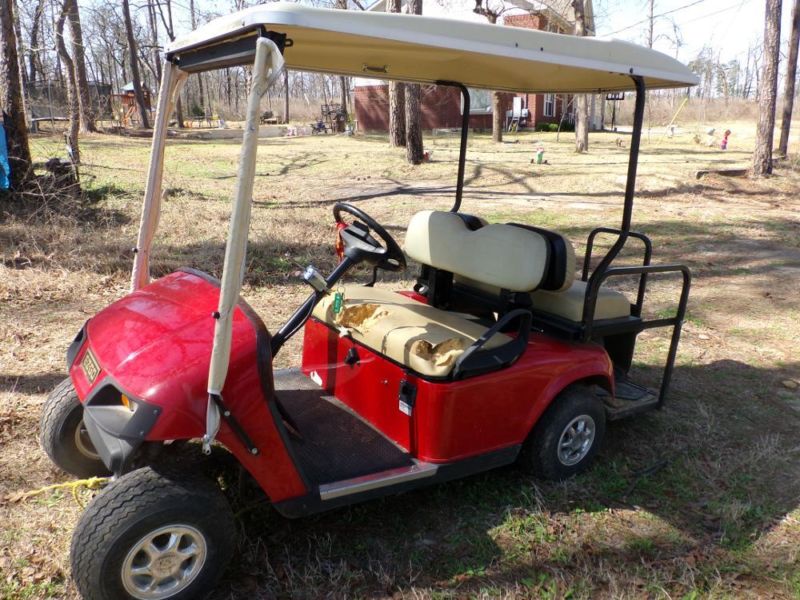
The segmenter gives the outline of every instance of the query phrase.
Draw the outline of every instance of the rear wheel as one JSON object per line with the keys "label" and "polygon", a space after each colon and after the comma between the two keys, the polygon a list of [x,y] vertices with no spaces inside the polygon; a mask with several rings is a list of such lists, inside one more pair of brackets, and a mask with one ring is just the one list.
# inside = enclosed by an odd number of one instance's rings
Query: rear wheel
{"label": "rear wheel", "polygon": [[96,451],[90,439],[83,422],[83,409],[70,379],[66,378],[54,388],[45,402],[40,422],[40,443],[54,464],[64,471],[78,477],[86,477],[108,475],[109,473]]}
{"label": "rear wheel", "polygon": [[218,487],[205,478],[162,472],[146,467],[126,474],[111,484],[92,501],[80,519],[72,538],[71,551],[72,577],[85,600],[99,600],[109,598],[152,600],[201,598],[211,592],[235,547],[235,523],[229,505]]}
{"label": "rear wheel", "polygon": [[602,442],[605,432],[605,410],[602,403],[587,385],[571,385],[558,395],[540,419],[524,444],[520,459],[521,463],[539,477],[554,480],[563,480],[583,471],[590,465]]}

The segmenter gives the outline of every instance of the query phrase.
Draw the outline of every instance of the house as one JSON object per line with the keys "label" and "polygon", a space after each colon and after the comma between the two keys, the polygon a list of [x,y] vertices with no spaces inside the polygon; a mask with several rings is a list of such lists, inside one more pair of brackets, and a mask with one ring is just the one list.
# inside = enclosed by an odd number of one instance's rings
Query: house
{"label": "house", "polygon": [[[574,13],[570,0],[548,0],[546,5],[535,0],[484,0],[484,6],[496,14],[498,25],[533,29],[561,33],[571,33],[574,29]],[[523,126],[532,127],[542,123],[559,123],[563,118],[572,123],[573,107],[571,96],[550,94],[521,94],[501,93],[507,123],[515,113],[523,113]],[[356,118],[362,131],[388,131],[389,125],[388,85],[385,81],[357,78],[354,83],[354,103]],[[463,108],[460,92],[454,88],[423,85],[421,97],[422,129],[460,128]],[[423,0],[423,15],[486,23],[488,18],[474,12],[475,0]],[[471,108],[470,126],[476,129],[492,129],[492,91],[486,90],[470,89]],[[588,34],[594,36],[594,20],[591,0],[585,0],[585,8]],[[388,0],[378,0],[367,9],[373,11],[386,11]],[[407,0],[402,0],[404,8]]]}

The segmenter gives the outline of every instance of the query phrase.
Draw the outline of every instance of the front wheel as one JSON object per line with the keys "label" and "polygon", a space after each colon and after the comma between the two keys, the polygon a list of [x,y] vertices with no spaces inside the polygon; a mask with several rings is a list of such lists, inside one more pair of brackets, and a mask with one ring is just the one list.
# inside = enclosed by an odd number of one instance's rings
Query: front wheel
{"label": "front wheel", "polygon": [[230,508],[220,489],[207,479],[168,471],[159,472],[147,466],[124,475],[103,490],[89,505],[81,517],[72,537],[71,550],[72,577],[85,600],[99,600],[109,598],[149,600],[201,598],[211,592],[235,548],[235,522]]}
{"label": "front wheel", "polygon": [[541,478],[552,480],[564,480],[585,470],[589,466],[597,452],[605,434],[605,410],[602,403],[587,385],[571,385],[558,395],[536,424],[524,445],[520,457],[521,464]]}
{"label": "front wheel", "polygon": [[56,386],[45,401],[40,421],[40,444],[55,465],[64,471],[78,477],[106,476],[110,474],[94,448],[83,421],[83,409],[70,379],[66,378]]}

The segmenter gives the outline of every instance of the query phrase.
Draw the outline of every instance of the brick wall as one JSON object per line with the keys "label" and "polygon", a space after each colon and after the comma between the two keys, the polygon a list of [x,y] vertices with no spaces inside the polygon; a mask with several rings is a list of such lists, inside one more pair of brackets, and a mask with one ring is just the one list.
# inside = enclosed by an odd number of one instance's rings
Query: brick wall
{"label": "brick wall", "polygon": [[[421,116],[423,130],[446,128],[460,128],[462,119],[461,110],[461,99],[459,90],[449,87],[441,86],[423,85],[422,89]],[[355,87],[354,102],[359,131],[387,132],[389,128],[389,116],[388,85]],[[470,119],[470,128],[481,129],[492,129],[492,114],[477,115],[473,114]],[[511,108],[513,94],[504,94],[504,111]]]}

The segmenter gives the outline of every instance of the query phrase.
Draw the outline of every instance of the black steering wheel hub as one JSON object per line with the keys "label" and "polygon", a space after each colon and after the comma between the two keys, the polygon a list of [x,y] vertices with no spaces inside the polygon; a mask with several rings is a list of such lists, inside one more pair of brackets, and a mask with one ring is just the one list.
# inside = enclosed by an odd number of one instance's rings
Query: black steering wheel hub
{"label": "black steering wheel hub", "polygon": [[394,239],[377,221],[355,206],[345,203],[336,203],[333,208],[333,215],[337,224],[345,223],[342,219],[342,213],[349,214],[357,219],[339,231],[344,247],[344,255],[357,263],[365,262],[377,268],[389,271],[400,271],[406,269],[406,260],[403,252],[399,245]]}

